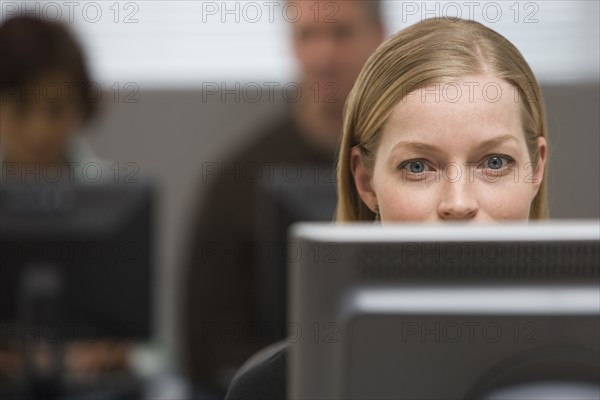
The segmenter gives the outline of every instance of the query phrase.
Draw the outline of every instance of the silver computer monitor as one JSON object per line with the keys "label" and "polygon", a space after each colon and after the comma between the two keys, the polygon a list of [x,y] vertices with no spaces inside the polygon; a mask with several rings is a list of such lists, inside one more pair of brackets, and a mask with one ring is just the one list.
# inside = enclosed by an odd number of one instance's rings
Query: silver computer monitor
{"label": "silver computer monitor", "polygon": [[540,387],[552,394],[561,392],[555,386],[586,396],[600,393],[600,256],[599,251],[600,225],[598,220],[477,225],[445,224],[394,225],[352,224],[297,224],[290,229],[289,288],[288,340],[291,344],[287,367],[288,399],[446,399],[503,398],[501,394],[527,384],[529,389]]}

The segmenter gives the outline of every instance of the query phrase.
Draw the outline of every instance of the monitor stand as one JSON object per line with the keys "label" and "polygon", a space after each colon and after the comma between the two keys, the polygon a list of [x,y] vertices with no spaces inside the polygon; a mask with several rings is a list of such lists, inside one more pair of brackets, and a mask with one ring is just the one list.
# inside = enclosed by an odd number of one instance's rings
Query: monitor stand
{"label": "monitor stand", "polygon": [[28,264],[23,274],[18,288],[17,307],[21,332],[20,339],[23,351],[24,380],[22,389],[25,398],[33,400],[44,399],[59,399],[62,394],[62,382],[64,363],[64,354],[61,321],[62,278],[56,265],[50,264]]}

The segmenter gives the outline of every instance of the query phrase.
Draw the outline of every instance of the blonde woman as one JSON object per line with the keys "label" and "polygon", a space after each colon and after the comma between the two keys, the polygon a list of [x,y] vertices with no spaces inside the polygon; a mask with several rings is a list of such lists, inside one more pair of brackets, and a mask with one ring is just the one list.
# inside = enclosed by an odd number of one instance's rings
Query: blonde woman
{"label": "blonde woman", "polygon": [[[398,221],[495,221],[541,219],[548,217],[545,178],[547,151],[545,113],[537,81],[520,52],[504,37],[474,21],[437,19],[420,22],[394,35],[381,45],[365,65],[346,103],[343,134],[338,163],[338,200],[337,221],[344,222],[379,220],[383,223]],[[278,345],[245,365],[231,385],[227,398],[285,398],[285,345]]]}
{"label": "blonde woman", "polygon": [[338,221],[361,221],[379,218],[383,221],[472,220],[477,221],[542,219],[548,216],[544,174],[547,155],[545,114],[538,83],[520,52],[504,37],[476,22],[469,21],[427,20],[408,28],[385,42],[366,64],[346,104],[344,127],[338,167]]}

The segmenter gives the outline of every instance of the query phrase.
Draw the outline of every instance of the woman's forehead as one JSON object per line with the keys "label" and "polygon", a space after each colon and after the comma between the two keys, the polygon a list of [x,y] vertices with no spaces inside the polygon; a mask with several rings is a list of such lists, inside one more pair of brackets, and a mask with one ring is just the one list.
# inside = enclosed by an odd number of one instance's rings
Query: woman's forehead
{"label": "woman's forehead", "polygon": [[474,139],[487,140],[499,135],[514,134],[523,134],[519,97],[515,95],[513,87],[503,80],[489,76],[475,76],[422,88],[405,97],[393,110],[384,128],[384,139],[392,140],[407,139],[413,140],[417,138],[421,141],[436,143],[447,140]]}

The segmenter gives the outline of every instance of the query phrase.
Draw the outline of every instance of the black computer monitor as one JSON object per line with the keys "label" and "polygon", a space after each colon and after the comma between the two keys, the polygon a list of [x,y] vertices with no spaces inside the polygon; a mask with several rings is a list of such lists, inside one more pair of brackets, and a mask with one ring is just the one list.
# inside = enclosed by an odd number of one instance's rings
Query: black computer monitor
{"label": "black computer monitor", "polygon": [[288,243],[288,229],[294,223],[301,221],[312,221],[331,222],[334,218],[337,201],[337,195],[334,170],[332,165],[322,164],[290,164],[273,168],[270,174],[263,174],[263,178],[257,186],[255,197],[255,222],[256,232],[255,236],[257,243],[256,256],[258,268],[257,284],[255,290],[257,303],[256,307],[260,326],[273,328],[280,336],[269,339],[278,340],[285,336],[287,301],[287,262],[290,257],[295,257],[295,243]]}
{"label": "black computer monitor", "polygon": [[130,184],[2,184],[0,191],[0,322],[2,329],[0,343],[22,342],[26,339],[66,342],[79,340],[92,341],[107,338],[127,340],[148,340],[152,334],[153,232],[153,202],[151,186],[147,183]]}
{"label": "black computer monitor", "polygon": [[291,344],[288,368],[288,399],[488,399],[526,398],[582,398],[600,394],[600,225],[598,221],[584,222],[563,221],[474,225],[448,224],[402,224],[377,226],[361,224],[300,224],[293,228],[291,240],[299,244],[302,256],[289,263],[290,308],[288,340]]}

